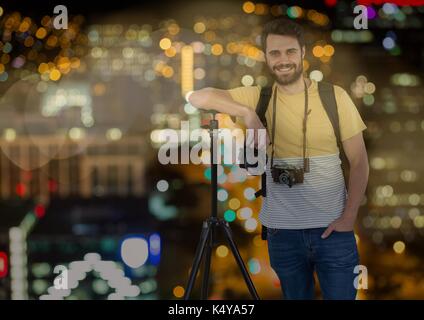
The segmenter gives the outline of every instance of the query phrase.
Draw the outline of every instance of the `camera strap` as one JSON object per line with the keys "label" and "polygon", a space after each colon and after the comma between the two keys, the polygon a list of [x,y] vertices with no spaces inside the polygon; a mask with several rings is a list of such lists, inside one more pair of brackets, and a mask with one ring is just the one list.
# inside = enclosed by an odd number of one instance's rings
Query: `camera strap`
{"label": "camera strap", "polygon": [[[304,94],[305,98],[304,113],[302,133],[303,133],[303,166],[304,172],[309,172],[309,158],[306,158],[306,143],[307,121],[307,117],[310,112],[308,109],[308,91],[306,82],[304,79]],[[272,127],[272,139],[271,164],[271,168],[273,167],[274,159],[275,145],[274,141],[275,137],[276,117],[276,107],[278,87],[276,85],[274,90],[273,103]]]}

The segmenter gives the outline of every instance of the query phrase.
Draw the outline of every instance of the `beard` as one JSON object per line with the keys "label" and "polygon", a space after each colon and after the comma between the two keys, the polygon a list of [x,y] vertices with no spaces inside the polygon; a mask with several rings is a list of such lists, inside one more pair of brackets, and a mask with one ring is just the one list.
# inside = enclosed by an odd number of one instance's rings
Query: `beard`
{"label": "beard", "polygon": [[[270,72],[275,80],[275,81],[281,85],[289,85],[297,81],[301,76],[303,72],[303,65],[301,62],[299,65],[293,64],[280,64],[275,66],[271,68],[268,65]],[[279,73],[278,70],[284,69],[286,68],[290,68],[290,72],[283,74]]]}

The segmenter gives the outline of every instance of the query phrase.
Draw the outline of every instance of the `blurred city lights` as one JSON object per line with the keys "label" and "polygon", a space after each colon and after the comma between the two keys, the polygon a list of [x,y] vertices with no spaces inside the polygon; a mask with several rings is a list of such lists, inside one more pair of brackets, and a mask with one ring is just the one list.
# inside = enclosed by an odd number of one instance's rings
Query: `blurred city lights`
{"label": "blurred city lights", "polygon": [[250,273],[256,275],[254,274],[258,274],[261,270],[261,267],[259,262],[258,259],[252,258],[248,260],[248,268]]}
{"label": "blurred city lights", "polygon": [[254,218],[248,218],[245,222],[244,226],[245,226],[246,231],[250,232],[254,232],[257,228],[258,224],[257,220]]}
{"label": "blurred city lights", "polygon": [[92,285],[97,287],[96,289],[106,293],[105,283],[109,287],[116,290],[107,297],[110,300],[121,300],[127,297],[131,298],[136,297],[140,294],[140,287],[131,284],[131,280],[125,276],[123,270],[113,261],[103,261],[98,253],[89,253],[84,256],[84,260],[80,261],[74,261],[69,263],[69,270],[67,274],[68,280],[68,289],[60,289],[52,286],[47,289],[48,294],[40,295],[39,300],[62,300],[71,296],[71,291],[79,286],[80,281],[86,278],[86,274],[92,271],[98,272],[100,279],[106,282],[100,285],[95,281]]}
{"label": "blurred city lights", "polygon": [[217,197],[219,201],[223,202],[227,200],[228,198],[228,193],[227,191],[223,189],[219,189],[218,192]]}
{"label": "blurred city lights", "polygon": [[229,222],[233,222],[236,218],[236,213],[232,210],[226,210],[224,213],[224,219]]}
{"label": "blurred city lights", "polygon": [[216,255],[221,258],[223,258],[227,256],[229,252],[228,247],[224,245],[221,245],[217,247],[216,251]]}
{"label": "blurred city lights", "polygon": [[253,3],[254,2],[248,1],[244,3],[242,7],[244,12],[249,14],[254,12],[255,10],[255,4]]}
{"label": "blurred city lights", "polygon": [[181,286],[178,286],[174,287],[173,291],[173,295],[178,298],[182,298],[184,295],[185,291],[183,287]]}
{"label": "blurred city lights", "polygon": [[167,191],[169,187],[169,183],[165,180],[159,180],[157,183],[156,188],[157,186],[158,191],[162,192],[166,192]]}
{"label": "blurred city lights", "polygon": [[299,18],[303,15],[303,11],[301,7],[297,6],[292,6],[287,9],[287,16],[290,18]]}
{"label": "blurred city lights", "polygon": [[393,250],[398,254],[402,254],[404,252],[405,248],[406,247],[404,242],[400,241],[398,241],[393,244]]}
{"label": "blurred city lights", "polygon": [[126,264],[132,268],[137,268],[145,264],[147,260],[149,255],[148,244],[146,240],[140,237],[138,238],[132,237],[134,238],[129,238],[124,240],[121,245],[121,255],[122,259]]}
{"label": "blurred city lights", "polygon": [[323,73],[319,70],[313,70],[309,75],[310,79],[314,80],[318,82],[319,82],[323,80]]}
{"label": "blurred city lights", "polygon": [[4,128],[4,133],[3,135],[5,140],[9,142],[13,142],[16,138],[17,135],[15,129],[10,128],[6,128],[5,130]]}
{"label": "blurred city lights", "polygon": [[240,200],[236,198],[232,198],[231,200],[230,198],[229,204],[228,204],[231,209],[236,210],[240,207]]}
{"label": "blurred city lights", "polygon": [[8,257],[6,253],[7,252],[0,251],[0,279],[6,277],[8,273],[8,267],[9,263],[8,261]]}
{"label": "blurred city lights", "polygon": [[251,188],[246,188],[243,193],[245,198],[248,200],[254,200],[255,198],[255,191],[256,193],[255,189]]}
{"label": "blurred city lights", "polygon": [[244,207],[244,208],[239,209],[237,213],[238,217],[242,220],[246,220],[252,217],[253,213],[252,209],[248,207]]}

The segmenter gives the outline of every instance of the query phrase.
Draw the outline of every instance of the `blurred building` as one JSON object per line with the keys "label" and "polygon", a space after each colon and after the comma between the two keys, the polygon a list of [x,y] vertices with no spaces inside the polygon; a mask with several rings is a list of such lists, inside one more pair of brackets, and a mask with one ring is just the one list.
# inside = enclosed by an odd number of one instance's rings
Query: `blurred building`
{"label": "blurred building", "polygon": [[[63,139],[52,136],[41,136],[29,138],[18,138],[12,142],[2,140],[0,144],[2,149],[0,173],[1,181],[0,194],[3,199],[7,199],[19,197],[24,198],[38,198],[43,201],[49,201],[51,195],[62,197],[79,197],[86,198],[96,196],[141,196],[144,192],[144,171],[146,159],[142,155],[145,151],[145,144],[141,138],[137,137],[119,139],[119,142],[113,142],[106,144],[91,143],[86,149],[81,151],[81,147],[77,142],[67,138]],[[35,146],[33,138],[37,141]]]}

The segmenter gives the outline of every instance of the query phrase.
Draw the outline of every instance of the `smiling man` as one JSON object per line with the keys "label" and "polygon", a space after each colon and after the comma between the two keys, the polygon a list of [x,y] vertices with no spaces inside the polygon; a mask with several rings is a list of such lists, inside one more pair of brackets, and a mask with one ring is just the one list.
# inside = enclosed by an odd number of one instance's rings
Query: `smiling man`
{"label": "smiling man", "polygon": [[[355,299],[356,295],[354,268],[360,263],[353,229],[359,207],[367,185],[369,171],[367,154],[362,134],[366,127],[349,95],[339,86],[333,85],[340,130],[340,139],[350,166],[349,182],[346,190],[335,132],[322,102],[317,82],[306,78],[303,73],[303,61],[306,49],[302,27],[290,20],[278,19],[270,22],[264,26],[261,40],[267,65],[275,81],[272,86],[272,93],[265,115],[268,132],[272,145],[267,155],[274,160],[268,163],[266,174],[266,192],[259,217],[262,224],[267,227],[270,262],[280,280],[284,297],[288,299],[313,299],[315,295],[314,276],[316,271],[324,299]],[[264,125],[255,112],[260,96],[261,88],[253,86],[222,90],[208,87],[194,92],[188,97],[190,104],[203,109],[212,109],[242,118],[249,129],[263,129]]]}

